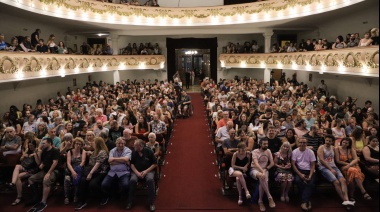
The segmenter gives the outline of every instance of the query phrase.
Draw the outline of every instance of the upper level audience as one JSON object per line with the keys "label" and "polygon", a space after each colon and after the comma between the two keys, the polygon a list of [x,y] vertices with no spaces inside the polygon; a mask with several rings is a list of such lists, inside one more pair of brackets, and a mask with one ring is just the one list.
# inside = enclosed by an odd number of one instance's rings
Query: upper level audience
{"label": "upper level audience", "polygon": [[128,44],[125,48],[121,49],[121,54],[126,55],[157,55],[161,54],[161,49],[158,43],[156,43],[153,45],[149,42],[144,44],[142,43],[140,43],[138,47],[136,43],[130,44],[132,43],[128,43]]}
{"label": "upper level audience", "polygon": [[[347,34],[346,40],[340,34],[333,42],[329,42],[326,38],[312,39],[301,39],[301,41],[298,45],[296,41],[288,41],[282,46],[277,43],[272,44],[270,51],[272,53],[296,52],[317,51],[357,47],[362,47],[366,46],[379,45],[379,28],[372,28],[372,29],[364,33],[363,37],[360,37],[359,33],[353,33]],[[263,49],[259,46],[255,40],[251,42],[247,41],[243,44],[238,43],[234,44],[235,43],[228,42],[227,46],[224,46],[222,52],[226,54],[243,53],[263,53]]]}

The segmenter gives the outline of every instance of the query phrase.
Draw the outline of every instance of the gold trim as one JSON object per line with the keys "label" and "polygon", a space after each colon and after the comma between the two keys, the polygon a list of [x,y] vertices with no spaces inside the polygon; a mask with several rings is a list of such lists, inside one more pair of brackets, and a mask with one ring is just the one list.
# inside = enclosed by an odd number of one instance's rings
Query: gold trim
{"label": "gold trim", "polygon": [[63,7],[75,11],[92,12],[98,14],[115,14],[127,17],[142,16],[148,18],[166,17],[173,18],[197,18],[202,19],[214,16],[230,17],[236,15],[253,14],[262,12],[279,11],[289,8],[289,7],[304,6],[320,2],[320,0],[290,0],[266,2],[262,3],[256,2],[244,4],[223,6],[218,6],[202,8],[202,7],[196,8],[181,8],[180,10],[171,8],[159,7],[161,8],[124,5],[117,5],[99,2],[92,2],[88,0],[37,0],[42,3],[49,5],[55,5],[58,7]]}
{"label": "gold trim", "polygon": [[[33,56],[29,59],[25,58],[27,61],[27,63],[23,69],[23,72],[37,72],[43,69],[42,68],[40,61],[35,57]],[[34,68],[32,68],[32,62],[35,61],[36,61],[36,67]]]}
{"label": "gold trim", "polygon": [[[6,56],[5,56],[3,57],[2,58],[0,64],[0,72],[4,74],[12,74],[18,71],[17,62],[13,61],[10,57]],[[11,63],[11,67],[10,68],[6,70],[4,69],[4,65],[5,61],[9,61]]]}
{"label": "gold trim", "polygon": [[[53,57],[51,58],[52,59],[48,58],[49,63],[46,68],[46,70],[52,71],[55,70],[59,70],[61,67],[60,62],[56,59],[58,58]],[[57,67],[53,67],[54,61],[57,63]]]}

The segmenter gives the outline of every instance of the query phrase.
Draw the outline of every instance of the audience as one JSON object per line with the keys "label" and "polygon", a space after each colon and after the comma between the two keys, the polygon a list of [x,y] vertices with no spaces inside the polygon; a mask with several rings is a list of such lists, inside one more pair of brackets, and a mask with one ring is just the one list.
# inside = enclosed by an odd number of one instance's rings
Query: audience
{"label": "audience", "polygon": [[[268,83],[245,77],[232,80],[221,80],[218,84],[206,78],[202,83],[201,88],[207,108],[210,125],[218,151],[223,151],[226,155],[242,157],[242,150],[253,151],[250,164],[251,176],[259,179],[260,209],[264,210],[263,198],[266,193],[270,207],[275,207],[274,199],[271,195],[267,181],[277,180],[282,185],[280,201],[289,202],[289,189],[293,179],[290,170],[294,170],[294,179],[301,192],[301,207],[305,210],[311,209],[311,191],[315,184],[313,170],[320,172],[321,167],[329,168],[324,164],[315,167],[315,154],[318,149],[332,149],[334,145],[324,141],[332,136],[342,140],[342,145],[336,143],[334,155],[336,165],[341,171],[348,186],[348,199],[343,195],[341,200],[354,202],[354,186],[358,187],[366,200],[371,198],[363,186],[364,174],[370,176],[370,169],[361,174],[358,157],[375,162],[367,167],[376,165],[376,152],[372,153],[372,149],[377,150],[378,119],[369,100],[361,110],[350,97],[343,102],[327,93],[327,85],[323,82],[318,89],[297,81],[296,75],[291,78],[282,77],[280,82],[274,80]],[[35,140],[29,133],[35,134],[36,139],[42,139],[41,145],[43,152],[49,150],[44,147],[49,139],[54,149],[61,148],[61,154],[67,157],[65,179],[66,183],[64,204],[68,204],[71,200],[78,203],[77,211],[86,206],[88,197],[83,191],[90,187],[93,194],[99,194],[101,198],[100,204],[107,204],[113,186],[102,179],[108,176],[119,179],[122,175],[110,174],[106,159],[111,160],[108,150],[131,149],[131,176],[135,178],[129,182],[130,188],[128,192],[134,194],[137,179],[147,177],[146,173],[155,171],[158,158],[172,128],[172,122],[178,112],[178,105],[186,94],[176,90],[176,85],[170,81],[159,82],[122,80],[119,84],[110,85],[103,82],[86,84],[83,88],[76,90],[69,88],[66,94],[59,94],[44,104],[40,99],[34,108],[26,103],[21,112],[14,106],[3,116],[2,123],[7,127],[2,137],[1,152],[12,151],[18,155],[27,140],[32,145]],[[141,166],[138,155],[148,154],[153,156],[152,162]],[[250,187],[245,188],[241,178],[237,174],[234,179],[239,178],[240,187],[238,204],[242,204],[242,187],[246,193]],[[338,184],[344,190],[341,175],[335,179],[329,179],[336,187],[339,195]],[[260,155],[268,152],[268,162],[274,157],[274,163],[263,165]],[[155,184],[151,184],[152,175],[148,177],[149,195],[154,193]],[[46,199],[42,198],[42,202],[35,206],[38,208],[46,207]],[[354,140],[350,147],[345,143],[348,135]],[[149,201],[150,209],[154,208],[154,197],[150,196]],[[80,149],[77,140],[84,137],[84,145]],[[134,201],[132,196],[127,203],[127,208],[131,208]],[[80,163],[84,157],[90,157],[90,163]],[[264,168],[276,167],[272,175]],[[318,157],[329,161],[324,151]],[[21,189],[17,195],[16,204],[21,201]],[[44,183],[44,187],[48,188],[55,179]],[[351,159],[345,160],[343,155],[349,153]],[[19,183],[12,178],[11,187]],[[299,159],[302,154],[309,155],[306,159]],[[245,44],[239,48],[248,49],[249,44]],[[239,142],[244,142],[245,146],[239,149]],[[20,135],[20,141],[10,141]],[[75,190],[72,196],[70,190],[71,184]],[[111,169],[119,165],[110,163]],[[290,157],[289,149],[295,149]],[[71,171],[67,163],[73,163]],[[26,172],[17,167],[20,174]],[[343,120],[347,120],[349,125],[346,127]],[[139,137],[149,143],[140,142]],[[125,172],[128,176],[128,164]],[[370,135],[376,135],[374,140]],[[82,174],[80,167],[84,167]],[[122,194],[127,194],[125,189]],[[90,127],[93,131],[85,128]]]}
{"label": "audience", "polygon": [[[298,52],[315,51],[319,51],[332,49],[336,49],[358,47],[370,46],[375,45],[379,45],[379,30],[376,27],[364,33],[364,37],[362,38],[359,37],[359,33],[348,33],[345,41],[341,35],[337,37],[335,42],[328,42],[326,38],[310,39],[302,39],[297,49],[297,43],[294,41],[290,41],[284,42],[283,46],[281,46],[276,43],[272,44],[271,53]],[[263,53],[260,47],[254,39],[252,42],[246,41],[243,46],[238,43],[227,42],[227,46],[222,47],[222,51],[224,54],[247,53]]]}

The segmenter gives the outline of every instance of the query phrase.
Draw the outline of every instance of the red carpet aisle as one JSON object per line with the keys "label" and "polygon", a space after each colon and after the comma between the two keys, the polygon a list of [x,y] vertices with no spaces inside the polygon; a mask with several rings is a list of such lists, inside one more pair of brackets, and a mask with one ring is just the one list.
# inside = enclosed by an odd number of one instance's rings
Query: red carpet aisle
{"label": "red carpet aisle", "polygon": [[212,164],[215,159],[215,155],[211,153],[213,151],[213,147],[210,143],[209,133],[203,106],[202,99],[199,93],[191,93],[192,101],[194,108],[194,115],[186,119],[177,119],[175,129],[171,143],[168,149],[170,154],[166,155],[166,164],[163,171],[165,176],[161,179],[156,208],[163,211],[176,209],[181,210],[185,209],[194,210],[217,210],[230,209],[235,210],[241,208],[237,204],[237,198],[232,200],[221,195],[221,181],[215,176],[217,172],[217,166]]}

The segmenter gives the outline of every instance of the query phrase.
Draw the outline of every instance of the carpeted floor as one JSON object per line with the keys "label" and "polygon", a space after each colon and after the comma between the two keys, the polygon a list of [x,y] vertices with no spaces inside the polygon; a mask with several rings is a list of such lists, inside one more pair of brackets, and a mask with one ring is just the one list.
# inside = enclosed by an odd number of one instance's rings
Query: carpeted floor
{"label": "carpeted floor", "polygon": [[[242,206],[237,205],[238,196],[223,196],[221,190],[221,182],[217,177],[217,167],[214,163],[215,159],[213,152],[213,147],[210,143],[209,133],[203,106],[202,99],[199,93],[191,93],[192,101],[194,108],[194,115],[186,119],[177,119],[173,137],[170,142],[161,180],[159,182],[159,190],[156,202],[156,211],[167,211],[171,212],[178,211],[259,211],[257,204],[248,203],[246,200]],[[313,195],[313,211],[333,212],[346,211],[340,205],[340,201],[332,187],[318,190],[318,195]],[[125,199],[111,200],[107,206],[99,207],[99,199],[93,199],[83,211],[124,211],[126,203]],[[366,201],[358,196],[355,211],[366,212],[379,211],[379,201],[378,188],[372,188],[370,192],[374,199],[371,201]],[[48,200],[48,206],[45,211],[55,212],[74,211],[74,205],[67,206],[63,205],[63,195],[60,190],[53,197]],[[273,193],[277,206],[270,211],[300,211],[298,196],[291,196],[292,199],[290,203],[280,203],[278,193],[274,192]],[[15,198],[15,194],[0,194],[0,211],[26,211],[30,209],[22,205],[13,207],[9,205]],[[137,196],[136,203],[132,211],[147,211],[148,207],[145,200],[146,196]]]}

